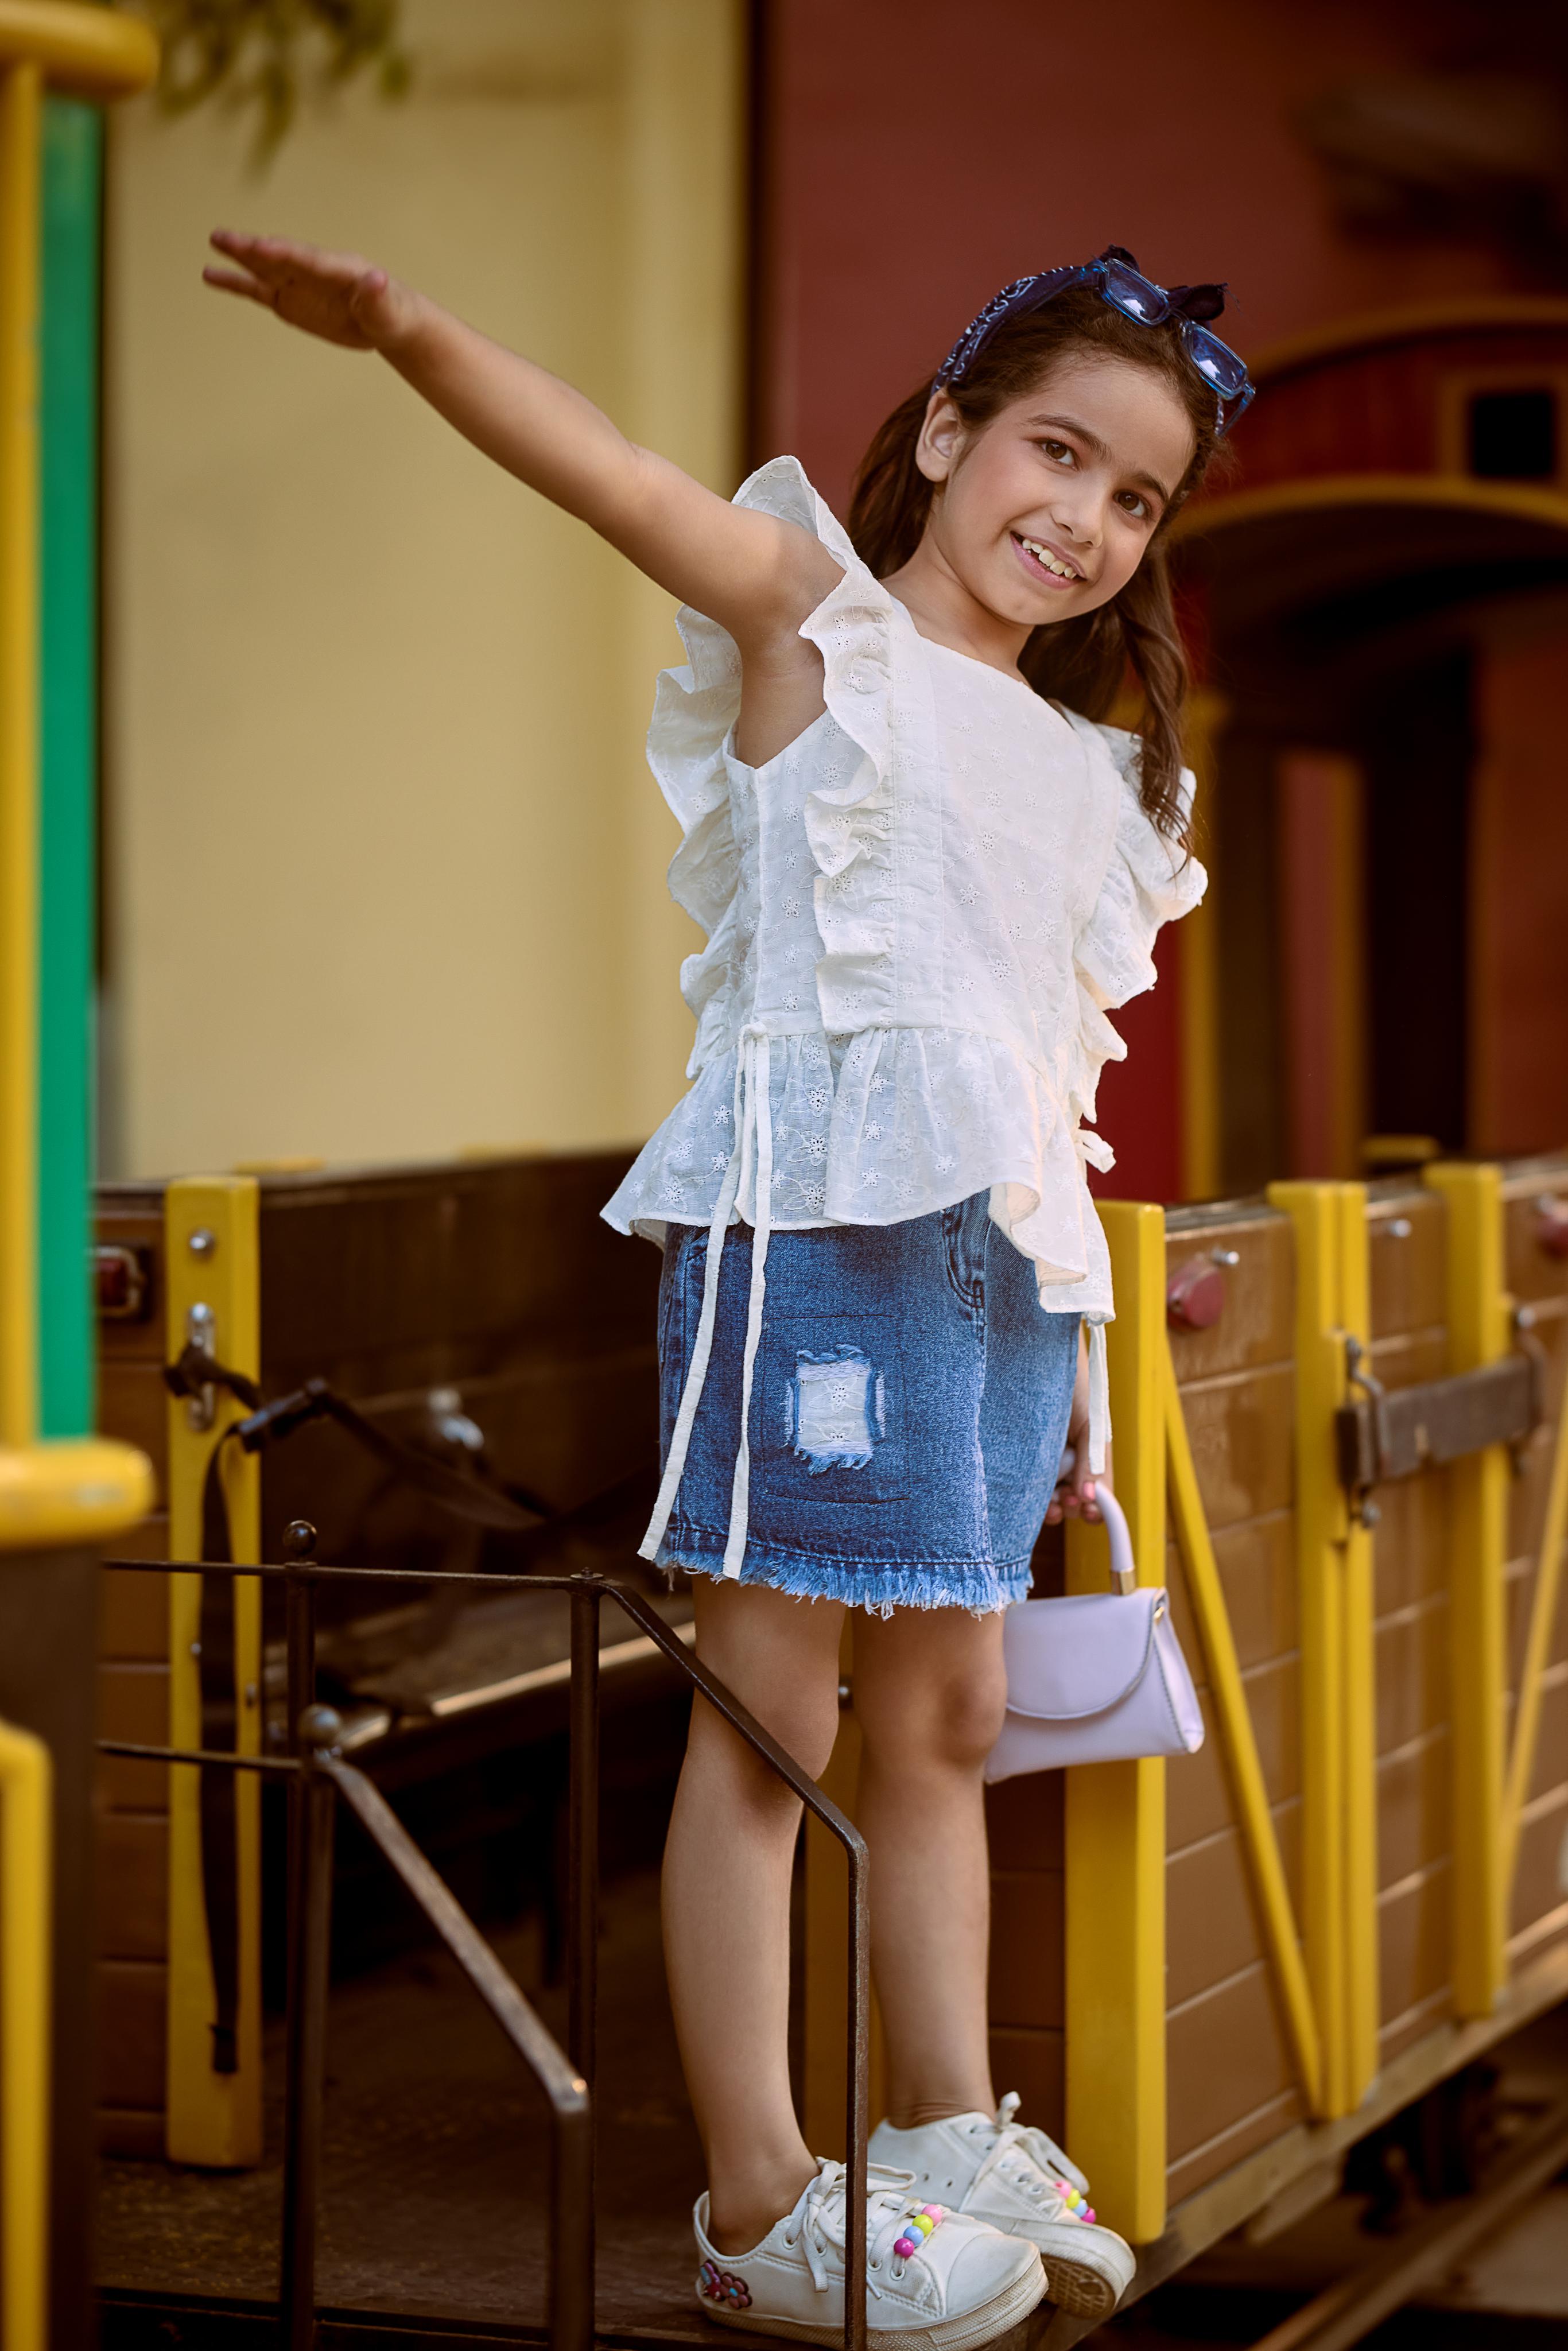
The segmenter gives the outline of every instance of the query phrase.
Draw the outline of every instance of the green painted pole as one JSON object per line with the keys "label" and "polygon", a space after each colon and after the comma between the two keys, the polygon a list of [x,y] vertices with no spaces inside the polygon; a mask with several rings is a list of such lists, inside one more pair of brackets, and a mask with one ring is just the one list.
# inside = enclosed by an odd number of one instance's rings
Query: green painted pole
{"label": "green painted pole", "polygon": [[99,242],[102,123],[98,109],[51,96],[45,108],[42,177],[41,479],[41,626],[38,999],[37,1267],[39,1434],[47,1438],[87,1435],[95,1420],[93,1322],[89,1278],[93,1144],[98,646],[98,458]]}

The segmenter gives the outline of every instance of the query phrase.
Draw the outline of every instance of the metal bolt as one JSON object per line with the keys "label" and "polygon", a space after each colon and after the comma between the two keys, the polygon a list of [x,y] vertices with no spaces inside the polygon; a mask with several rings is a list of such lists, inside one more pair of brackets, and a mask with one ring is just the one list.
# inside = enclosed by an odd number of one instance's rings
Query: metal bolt
{"label": "metal bolt", "polygon": [[316,1703],[301,1712],[298,1727],[301,1739],[308,1748],[325,1752],[334,1751],[342,1736],[343,1727],[341,1718],[334,1708]]}
{"label": "metal bolt", "polygon": [[1514,1327],[1519,1331],[1529,1332],[1535,1328],[1538,1319],[1536,1309],[1527,1303],[1516,1306],[1513,1315]]}
{"label": "metal bolt", "polygon": [[199,1259],[208,1259],[214,1254],[218,1246],[216,1234],[210,1228],[204,1226],[193,1230],[188,1238],[188,1247],[191,1253]]}
{"label": "metal bolt", "polygon": [[1382,1513],[1380,1507],[1376,1502],[1368,1499],[1362,1503],[1360,1512],[1360,1523],[1364,1529],[1373,1530],[1381,1522]]}
{"label": "metal bolt", "polygon": [[1239,1252],[1234,1249],[1217,1246],[1210,1252],[1211,1261],[1218,1266],[1228,1269],[1233,1269],[1239,1265],[1240,1260]]}
{"label": "metal bolt", "polygon": [[1399,1240],[1407,1239],[1414,1230],[1412,1221],[1407,1217],[1401,1216],[1388,1219],[1384,1228],[1386,1237]]}
{"label": "metal bolt", "polygon": [[190,1655],[194,1658],[199,1658],[202,1653],[200,1640],[190,1643]]}

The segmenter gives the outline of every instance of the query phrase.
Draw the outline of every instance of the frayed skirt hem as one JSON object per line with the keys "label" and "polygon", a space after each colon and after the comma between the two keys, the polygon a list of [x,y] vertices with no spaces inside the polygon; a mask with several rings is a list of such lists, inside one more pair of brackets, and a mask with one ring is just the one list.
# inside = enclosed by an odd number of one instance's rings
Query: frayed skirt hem
{"label": "frayed skirt hem", "polygon": [[[830,1599],[886,1619],[896,1609],[962,1608],[977,1617],[998,1613],[1030,1596],[1030,1565],[1029,1559],[998,1566],[972,1562],[890,1563],[779,1552],[753,1541],[747,1543],[738,1583],[768,1587],[800,1599]],[[667,1539],[660,1547],[656,1563],[661,1570],[723,1579],[723,1541],[716,1537],[710,1550],[695,1532]]]}

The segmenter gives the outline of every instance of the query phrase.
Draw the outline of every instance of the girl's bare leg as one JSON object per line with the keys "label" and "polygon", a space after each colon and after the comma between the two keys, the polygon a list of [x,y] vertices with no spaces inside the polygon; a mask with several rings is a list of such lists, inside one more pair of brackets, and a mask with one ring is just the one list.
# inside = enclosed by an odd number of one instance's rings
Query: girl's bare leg
{"label": "girl's bare leg", "polygon": [[899,1610],[886,1621],[856,1615],[853,1656],[854,1706],[864,1740],[856,1818],[871,1850],[873,1959],[885,2036],[889,2120],[904,2128],[971,2110],[994,2111],[987,2033],[989,1881],[981,1771],[1002,1725],[1007,1693],[999,1614],[977,1619],[956,1608]]}
{"label": "girl's bare leg", "polygon": [[[800,2132],[790,2093],[788,2055],[790,1883],[802,1805],[704,1701],[696,1699],[664,1857],[664,1911],[666,1969],[685,2074],[707,2164],[711,2240],[721,2252],[748,2251],[792,2208],[817,2168]],[[836,1735],[841,1604],[797,1600],[770,1589],[694,1578],[698,1656],[814,1779],[826,1768]]]}

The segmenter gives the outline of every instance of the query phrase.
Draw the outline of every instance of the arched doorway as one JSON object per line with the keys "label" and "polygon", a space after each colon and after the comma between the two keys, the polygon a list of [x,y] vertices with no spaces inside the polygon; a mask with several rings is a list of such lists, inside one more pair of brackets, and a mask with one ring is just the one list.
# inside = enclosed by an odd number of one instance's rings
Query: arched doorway
{"label": "arched doorway", "polygon": [[1239,435],[1239,471],[1179,518],[1177,560],[1190,634],[1210,695],[1205,852],[1214,870],[1213,911],[1184,959],[1186,989],[1212,1006],[1209,1050],[1183,1056],[1186,1160],[1210,1177],[1192,1189],[1245,1190],[1281,1173],[1352,1176],[1441,1149],[1527,1152],[1568,1134],[1568,790],[1557,713],[1568,676],[1568,303],[1531,301],[1357,325],[1259,364],[1261,397]]}

